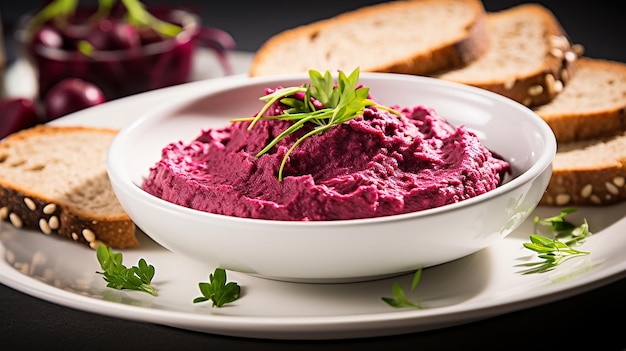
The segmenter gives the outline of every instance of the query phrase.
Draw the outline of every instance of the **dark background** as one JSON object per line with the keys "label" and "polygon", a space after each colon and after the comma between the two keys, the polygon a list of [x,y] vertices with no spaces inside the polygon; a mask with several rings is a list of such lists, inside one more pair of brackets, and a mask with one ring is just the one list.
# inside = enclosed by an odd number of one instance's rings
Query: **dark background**
{"label": "dark background", "polygon": [[[191,8],[201,15],[204,24],[222,29],[231,34],[238,44],[238,49],[244,51],[256,51],[264,41],[272,35],[284,30],[298,25],[325,18],[366,5],[384,2],[371,0],[350,0],[346,1],[330,0],[296,1],[277,0],[253,1],[179,0],[150,0],[149,3],[162,4],[172,4]],[[626,21],[625,12],[617,7],[621,1],[599,0],[592,1],[549,0],[537,2],[551,10],[574,41],[585,46],[587,55],[591,57],[599,57],[626,62]],[[5,26],[5,34],[10,36],[10,31],[17,18],[24,13],[38,9],[43,0],[1,0],[0,5],[0,14]],[[529,1],[501,0],[486,0],[482,2],[488,11],[498,11]],[[94,1],[83,0],[79,3],[89,3]],[[7,45],[13,44],[8,40]]]}
{"label": "dark background", "polygon": [[[431,331],[397,336],[352,340],[318,341],[279,341],[246,339],[199,333],[162,326],[117,319],[74,310],[29,296],[0,284],[0,349],[14,349],[127,350],[133,349],[154,350],[186,349],[237,350],[241,349],[258,350],[375,350],[432,349],[443,350],[476,349],[520,350],[525,349],[580,349],[582,345],[592,345],[595,350],[626,350],[626,335],[623,331],[623,321],[626,314],[626,278],[596,289],[546,305],[527,309],[460,326]],[[238,44],[238,50],[254,51],[272,35],[294,26],[335,15],[344,11],[382,1],[333,1],[329,0],[307,1],[185,1],[151,1],[155,3],[185,5],[195,9],[201,16],[204,24],[223,29],[231,34]],[[626,62],[626,29],[624,12],[617,8],[619,1],[554,1],[538,1],[553,11],[574,42],[584,46],[586,56]],[[15,54],[11,33],[18,17],[26,12],[36,10],[42,2],[34,0],[9,1],[2,0],[0,7],[9,59],[13,59]],[[484,2],[487,11],[497,11],[525,1],[494,0]]]}

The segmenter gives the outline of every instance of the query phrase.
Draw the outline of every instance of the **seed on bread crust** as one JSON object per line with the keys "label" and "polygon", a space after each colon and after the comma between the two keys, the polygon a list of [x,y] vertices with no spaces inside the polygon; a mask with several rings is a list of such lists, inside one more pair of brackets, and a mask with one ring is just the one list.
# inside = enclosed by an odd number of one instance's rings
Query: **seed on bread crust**
{"label": "seed on bread crust", "polygon": [[82,230],[82,235],[85,239],[86,241],[90,243],[95,241],[96,237],[95,233],[91,230],[87,228],[86,228]]}
{"label": "seed on bread crust", "polygon": [[98,245],[102,243],[102,242],[98,240],[95,240],[91,242],[90,241],[89,245],[92,249],[96,249],[98,246]]}
{"label": "seed on bread crust", "polygon": [[529,96],[536,96],[540,95],[543,91],[544,89],[542,85],[536,84],[538,85],[534,85],[528,88],[528,92],[527,90]]}
{"label": "seed on bread crust", "polygon": [[35,211],[37,207],[34,201],[31,199],[27,197],[24,197],[24,200],[23,200],[28,209],[32,211]]}
{"label": "seed on bread crust", "polygon": [[591,196],[593,192],[593,186],[592,184],[588,184],[584,186],[583,186],[580,192],[581,197],[583,198],[587,198]]}
{"label": "seed on bread crust", "polygon": [[51,234],[52,232],[52,230],[49,225],[46,219],[45,218],[41,218],[39,221],[39,225],[41,232],[47,235]]}
{"label": "seed on bread crust", "polygon": [[49,225],[51,229],[55,230],[59,228],[60,222],[59,224],[59,220],[57,216],[51,216],[48,221],[48,225]]}
{"label": "seed on bread crust", "polygon": [[607,182],[606,181],[605,186],[606,188],[609,193],[613,195],[619,195],[619,188],[615,185],[613,183]]}
{"label": "seed on bread crust", "polygon": [[10,213],[9,215],[9,219],[12,224],[17,228],[21,228],[23,225],[23,223],[21,219],[18,215],[14,213]]}
{"label": "seed on bread crust", "polygon": [[0,208],[0,219],[4,220],[8,218],[9,212],[9,211],[8,207],[4,206]]}
{"label": "seed on bread crust", "polygon": [[48,214],[49,215],[55,212],[56,210],[56,204],[52,203],[51,203],[44,206],[43,211],[44,214]]}
{"label": "seed on bread crust", "polygon": [[555,201],[556,205],[561,206],[565,205],[569,203],[571,199],[571,196],[568,194],[559,194],[555,197]]}

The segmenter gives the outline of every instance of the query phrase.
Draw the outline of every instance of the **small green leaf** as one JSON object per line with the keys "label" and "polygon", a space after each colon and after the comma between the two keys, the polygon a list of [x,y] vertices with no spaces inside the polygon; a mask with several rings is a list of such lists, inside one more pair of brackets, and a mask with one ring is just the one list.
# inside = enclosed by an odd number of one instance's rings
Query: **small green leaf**
{"label": "small green leaf", "polygon": [[[565,219],[566,216],[576,211],[576,208],[564,208],[558,215],[541,219],[537,217],[534,218],[534,232],[529,236],[530,242],[523,243],[523,247],[536,252],[538,258],[544,261],[521,264],[517,266],[529,267],[533,268],[521,272],[524,274],[539,273],[544,273],[553,270],[560,264],[566,260],[571,258],[591,254],[588,252],[575,249],[571,246],[579,245],[584,242],[590,234],[587,221],[584,219],[582,224],[577,226]],[[540,228],[547,232],[551,237],[539,234]]]}
{"label": "small green leaf", "polygon": [[155,268],[147,263],[142,257],[137,264],[139,265],[128,268],[122,264],[123,258],[122,253],[117,252],[113,252],[111,248],[99,243],[96,249],[96,253],[97,259],[103,271],[95,273],[100,274],[107,283],[107,287],[120,290],[124,289],[141,291],[157,296],[156,289],[150,284],[155,274]]}
{"label": "small green leaf", "polygon": [[240,297],[241,287],[235,282],[227,282],[227,276],[225,270],[218,267],[213,273],[209,275],[209,282],[200,282],[198,285],[202,296],[194,298],[193,302],[196,303],[212,301],[212,307],[221,307],[226,304],[235,301]]}
{"label": "small green leaf", "polygon": [[[410,307],[415,308],[421,309],[422,308],[420,304],[415,302],[410,301],[407,297],[403,289],[397,281],[392,284],[392,290],[393,298],[387,297],[382,297],[381,299],[390,306],[396,308]],[[415,289],[419,283],[421,279],[422,272],[422,268],[419,268],[414,275],[411,286],[411,292],[414,293]]]}

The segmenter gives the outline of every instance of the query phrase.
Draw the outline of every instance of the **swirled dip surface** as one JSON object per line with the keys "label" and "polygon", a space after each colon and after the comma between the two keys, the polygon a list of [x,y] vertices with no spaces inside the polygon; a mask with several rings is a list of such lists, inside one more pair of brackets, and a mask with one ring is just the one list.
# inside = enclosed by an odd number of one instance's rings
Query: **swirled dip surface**
{"label": "swirled dip surface", "polygon": [[351,219],[385,216],[423,210],[457,202],[488,192],[498,186],[504,173],[509,171],[508,163],[496,157],[482,145],[476,135],[463,126],[453,127],[433,110],[422,106],[403,108],[401,117],[385,111],[367,107],[362,115],[325,132],[305,139],[290,155],[284,170],[282,183],[278,178],[278,170],[287,149],[306,131],[306,127],[280,141],[271,151],[259,157],[255,155],[276,136],[289,126],[291,122],[262,120],[248,131],[249,122],[234,123],[219,129],[203,130],[200,136],[188,143],[180,141],[169,144],[162,151],[162,159],[152,168],[143,184],[144,190],[169,202],[203,211],[232,216],[262,219],[306,221]]}

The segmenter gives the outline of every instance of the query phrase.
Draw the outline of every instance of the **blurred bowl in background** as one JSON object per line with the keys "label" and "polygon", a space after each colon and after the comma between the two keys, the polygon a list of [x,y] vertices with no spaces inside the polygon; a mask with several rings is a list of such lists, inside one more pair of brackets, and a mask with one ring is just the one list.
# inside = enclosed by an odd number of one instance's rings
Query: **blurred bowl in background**
{"label": "blurred bowl in background", "polygon": [[[36,74],[37,96],[42,100],[54,85],[67,78],[78,78],[91,83],[100,88],[108,100],[114,99],[151,90],[188,82],[191,75],[194,54],[198,45],[204,45],[214,50],[220,58],[221,67],[225,75],[231,74],[231,69],[226,56],[226,52],[235,48],[235,43],[228,33],[216,28],[201,25],[199,17],[193,13],[180,9],[162,6],[147,6],[146,9],[155,17],[163,21],[182,26],[182,31],[172,38],[154,38],[155,33],[141,33],[141,43],[124,48],[122,44],[111,50],[96,49],[87,53],[67,44],[68,40],[80,40],[93,33],[95,26],[85,24],[90,15],[95,11],[93,7],[83,6],[77,9],[74,15],[75,20],[61,29],[47,24],[41,27],[37,37],[27,30],[33,18],[32,14],[24,16],[16,35],[16,39]],[[123,33],[119,36],[123,39],[130,36]],[[125,30],[120,26],[119,30]]]}

